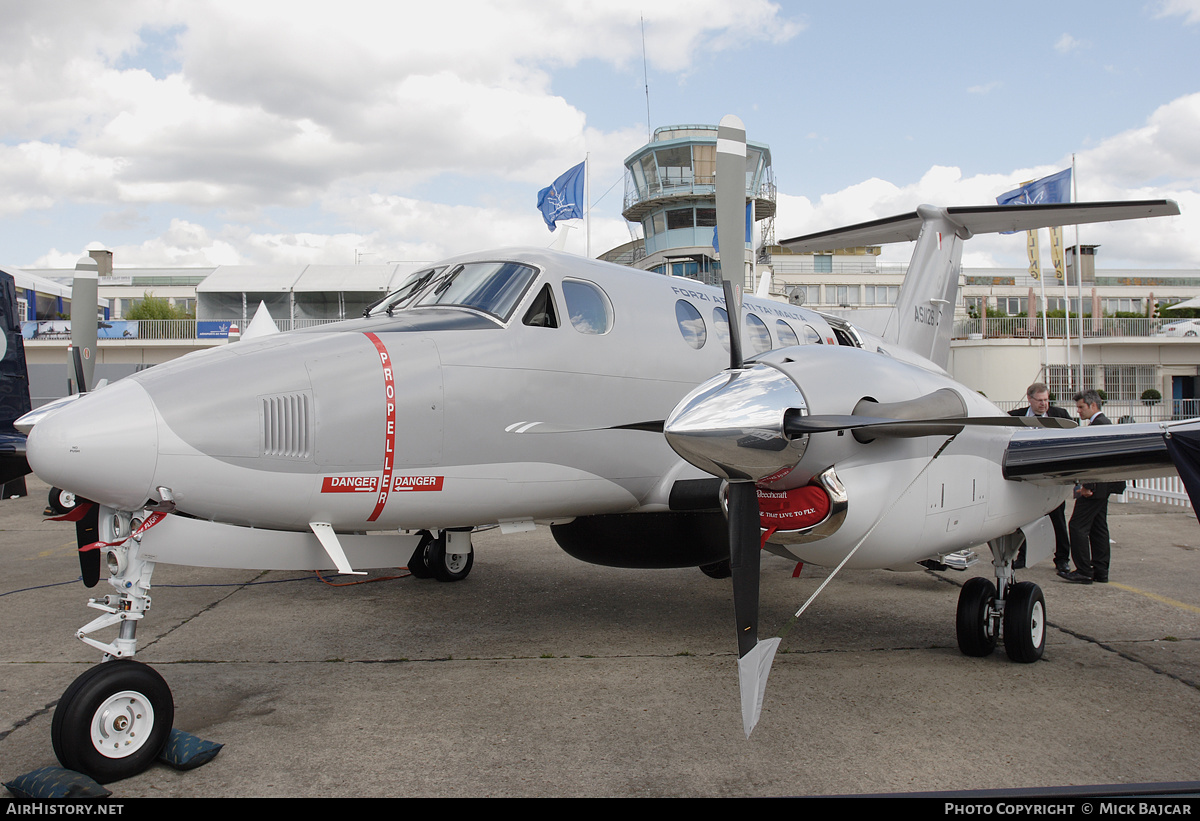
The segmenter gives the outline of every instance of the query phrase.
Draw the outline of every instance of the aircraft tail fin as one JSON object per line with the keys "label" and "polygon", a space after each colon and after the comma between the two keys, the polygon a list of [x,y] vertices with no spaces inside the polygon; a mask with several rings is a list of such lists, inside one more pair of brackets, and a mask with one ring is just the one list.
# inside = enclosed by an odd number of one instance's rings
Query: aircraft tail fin
{"label": "aircraft tail fin", "polygon": [[1167,200],[1148,201],[939,207],[922,205],[914,212],[786,240],[780,244],[798,254],[867,245],[917,240],[897,304],[881,336],[885,339],[946,367],[961,261],[963,241],[979,233],[1014,232],[1046,227],[1174,215],[1180,214],[1177,203]]}

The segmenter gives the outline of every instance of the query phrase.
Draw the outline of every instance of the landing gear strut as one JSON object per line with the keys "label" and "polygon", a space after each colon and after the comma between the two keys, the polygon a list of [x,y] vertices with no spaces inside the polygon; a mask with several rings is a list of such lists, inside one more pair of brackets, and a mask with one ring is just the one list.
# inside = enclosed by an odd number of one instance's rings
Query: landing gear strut
{"label": "landing gear strut", "polygon": [[[130,659],[136,652],[136,625],[151,604],[150,581],[155,564],[140,557],[139,537],[130,536],[139,523],[129,513],[101,507],[98,521],[100,542],[122,543],[102,548],[114,594],[89,600],[89,606],[104,613],[78,631],[77,638],[104,652],[105,662],[82,673],[65,691],[56,708],[52,722],[52,745],[62,766],[89,775],[102,784],[136,775],[153,763],[169,738],[175,708],[169,687],[154,669]],[[112,625],[118,628],[118,636],[108,644],[91,635]]]}
{"label": "landing gear strut", "polygon": [[957,608],[956,630],[959,648],[966,655],[979,657],[991,655],[1002,635],[1006,653],[1011,660],[1020,663],[1033,663],[1042,657],[1045,644],[1045,601],[1041,589],[1032,582],[1014,583],[1012,576],[1012,564],[1024,539],[1019,532],[988,542],[993,554],[996,583],[981,577],[972,578],[962,587]]}

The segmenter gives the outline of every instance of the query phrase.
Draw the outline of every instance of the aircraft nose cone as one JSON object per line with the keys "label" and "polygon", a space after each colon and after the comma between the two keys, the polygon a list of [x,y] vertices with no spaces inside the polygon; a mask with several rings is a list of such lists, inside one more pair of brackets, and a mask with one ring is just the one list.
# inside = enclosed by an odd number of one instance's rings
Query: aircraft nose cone
{"label": "aircraft nose cone", "polygon": [[155,498],[153,483],[158,451],[156,415],[153,402],[139,383],[126,379],[85,396],[38,422],[28,436],[27,457],[32,469],[40,478],[54,486],[72,491],[78,495],[117,509],[132,510],[141,508],[149,498]]}

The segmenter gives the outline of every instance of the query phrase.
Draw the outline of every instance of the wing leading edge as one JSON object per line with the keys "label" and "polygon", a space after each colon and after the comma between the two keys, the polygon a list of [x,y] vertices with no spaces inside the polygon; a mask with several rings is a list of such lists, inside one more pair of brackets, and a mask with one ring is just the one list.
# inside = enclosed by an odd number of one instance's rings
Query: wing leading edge
{"label": "wing leading edge", "polygon": [[1071,430],[1021,430],[1014,433],[1005,452],[1002,468],[1005,479],[1048,483],[1113,481],[1180,474],[1194,509],[1200,518],[1200,418],[1176,422],[1144,423],[1084,427]]}

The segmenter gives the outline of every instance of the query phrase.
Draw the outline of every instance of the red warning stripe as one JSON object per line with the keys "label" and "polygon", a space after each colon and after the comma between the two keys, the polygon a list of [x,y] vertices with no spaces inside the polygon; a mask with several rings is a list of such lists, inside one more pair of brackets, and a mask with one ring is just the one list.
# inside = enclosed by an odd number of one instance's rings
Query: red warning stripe
{"label": "red warning stripe", "polygon": [[386,415],[384,460],[383,473],[379,486],[379,493],[374,510],[367,520],[374,522],[384,509],[392,486],[392,475],[394,464],[396,416],[395,389],[390,358],[385,346],[375,333],[366,332],[365,336],[373,343],[380,357],[384,379]]}

